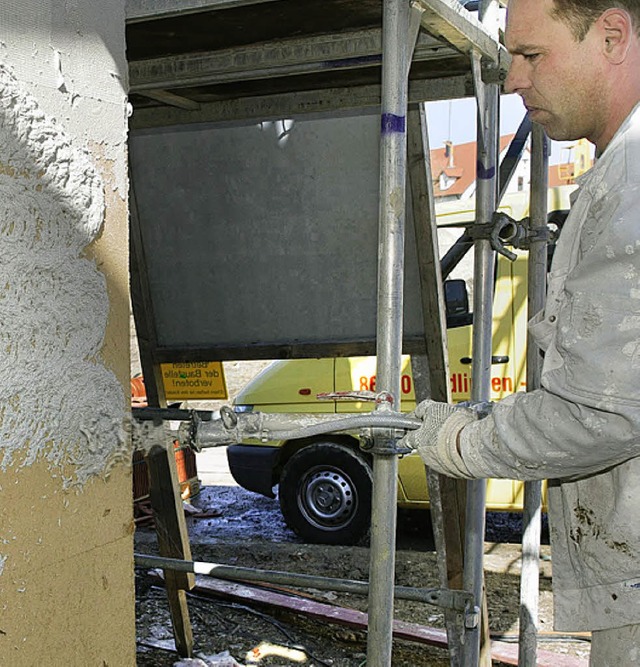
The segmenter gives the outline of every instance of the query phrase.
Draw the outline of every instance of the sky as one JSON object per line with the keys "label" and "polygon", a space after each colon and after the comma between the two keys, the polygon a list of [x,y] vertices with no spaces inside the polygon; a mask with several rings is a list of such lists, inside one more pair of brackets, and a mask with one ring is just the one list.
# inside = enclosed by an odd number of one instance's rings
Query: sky
{"label": "sky", "polygon": [[[444,100],[427,104],[427,115],[429,131],[430,148],[434,149],[442,147],[445,141],[450,140],[455,144],[470,142],[476,140],[476,102],[474,97],[457,100]],[[501,102],[500,135],[515,133],[523,118],[525,111],[522,101],[518,95],[502,95]],[[550,164],[555,164],[567,161],[569,154],[567,147],[573,142],[552,142],[552,148],[550,158]]]}

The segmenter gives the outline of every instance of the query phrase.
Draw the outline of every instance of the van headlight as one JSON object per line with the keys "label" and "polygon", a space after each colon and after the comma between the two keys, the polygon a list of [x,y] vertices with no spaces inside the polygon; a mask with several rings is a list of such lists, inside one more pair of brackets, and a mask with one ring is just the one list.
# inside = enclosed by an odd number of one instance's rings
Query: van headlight
{"label": "van headlight", "polygon": [[237,405],[233,405],[233,411],[237,413],[248,413],[253,411],[254,407],[253,405],[243,404],[235,404]]}

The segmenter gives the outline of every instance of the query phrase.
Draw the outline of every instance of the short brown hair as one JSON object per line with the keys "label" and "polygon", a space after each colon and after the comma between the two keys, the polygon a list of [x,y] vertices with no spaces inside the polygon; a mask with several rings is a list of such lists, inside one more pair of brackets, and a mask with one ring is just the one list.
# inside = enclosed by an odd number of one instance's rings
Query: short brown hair
{"label": "short brown hair", "polygon": [[608,9],[613,8],[623,9],[630,14],[637,34],[640,30],[640,0],[553,0],[553,6],[552,15],[569,26],[577,41],[583,40],[596,20]]}

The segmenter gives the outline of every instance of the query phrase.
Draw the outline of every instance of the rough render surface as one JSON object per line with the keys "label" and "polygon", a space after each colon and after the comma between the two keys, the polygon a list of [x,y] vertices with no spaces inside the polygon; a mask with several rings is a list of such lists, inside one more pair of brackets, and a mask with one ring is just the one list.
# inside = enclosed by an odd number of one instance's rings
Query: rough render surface
{"label": "rough render surface", "polygon": [[24,665],[45,664],[123,666],[135,664],[133,595],[130,445],[123,424],[127,409],[128,365],[128,310],[126,164],[126,116],[123,0],[77,3],[54,0],[4,0],[0,9],[0,312],[3,324],[0,338],[0,664]]}
{"label": "rough render surface", "polygon": [[74,472],[63,480],[64,485],[82,485],[128,453],[123,427],[125,402],[121,384],[99,359],[109,311],[105,277],[82,252],[96,237],[104,220],[105,206],[102,181],[88,154],[76,149],[62,131],[42,113],[35,99],[24,92],[12,73],[0,65],[0,155],[4,163],[0,169],[0,236],[3,242],[3,260],[0,266],[0,314],[3,324],[1,331],[0,384],[0,468],[30,465],[39,457],[46,457],[56,474],[61,474],[60,464],[73,462]]}

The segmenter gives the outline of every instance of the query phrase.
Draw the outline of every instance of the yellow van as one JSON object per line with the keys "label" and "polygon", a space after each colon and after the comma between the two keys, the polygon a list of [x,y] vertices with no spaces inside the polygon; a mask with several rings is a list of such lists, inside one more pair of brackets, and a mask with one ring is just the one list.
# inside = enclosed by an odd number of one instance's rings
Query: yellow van
{"label": "yellow van", "polygon": [[[369,532],[372,479],[371,457],[359,447],[357,437],[329,434],[311,438],[283,442],[249,443],[229,446],[227,450],[230,470],[237,483],[248,490],[272,497],[277,486],[281,510],[288,526],[307,541],[332,544],[355,544]],[[372,404],[365,402],[317,399],[320,393],[376,391],[376,357],[350,357],[275,361],[235,396],[234,408],[237,412],[328,413],[371,411]],[[491,399],[497,401],[510,393],[526,390],[527,263],[527,254],[519,250],[513,263],[501,255],[497,256],[493,313]],[[451,395],[454,403],[469,399],[471,384],[472,318],[467,302],[456,314],[447,313]],[[398,506],[408,508],[429,508],[424,464],[415,453],[399,459]],[[522,509],[523,482],[490,479],[487,490],[487,510],[517,511]],[[401,377],[401,411],[410,411],[416,406],[409,356],[403,356]],[[474,215],[459,209],[439,210],[439,221]],[[552,206],[567,202],[568,192],[558,201],[558,193],[549,192]],[[506,210],[515,217],[523,217],[527,211],[512,209]],[[457,278],[458,293],[463,281]]]}

